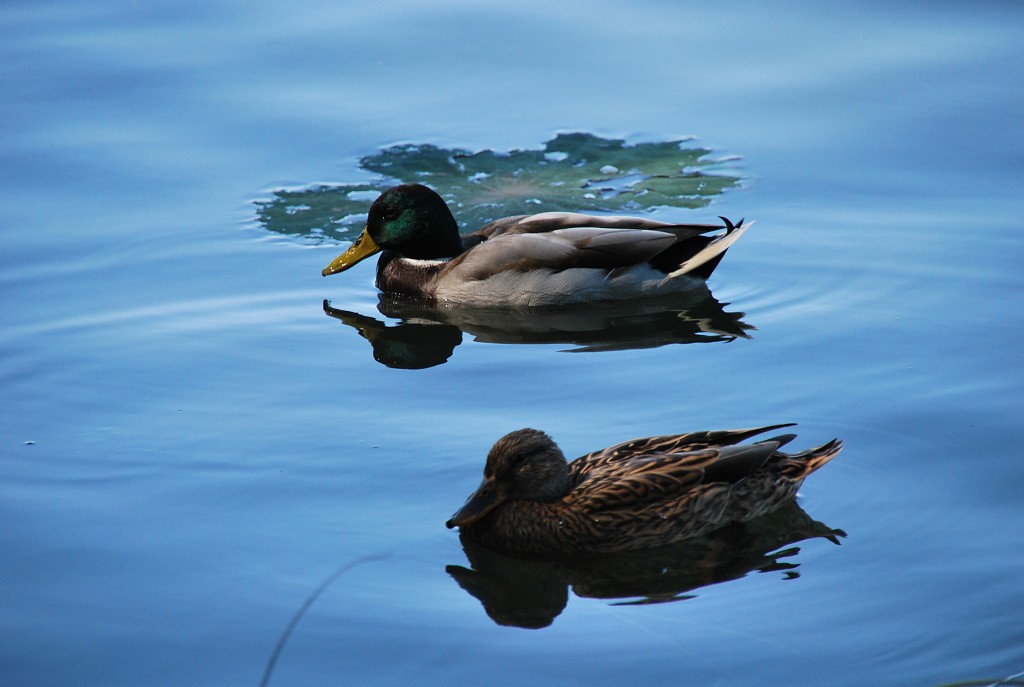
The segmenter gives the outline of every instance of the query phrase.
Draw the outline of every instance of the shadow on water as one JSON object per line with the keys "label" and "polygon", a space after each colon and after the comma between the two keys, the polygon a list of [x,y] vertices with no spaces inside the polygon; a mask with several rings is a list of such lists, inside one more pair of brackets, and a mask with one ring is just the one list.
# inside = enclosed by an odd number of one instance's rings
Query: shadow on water
{"label": "shadow on water", "polygon": [[702,285],[689,292],[651,299],[536,308],[484,307],[463,308],[439,306],[381,294],[377,310],[385,316],[399,321],[392,326],[374,317],[331,307],[328,301],[323,302],[324,313],[353,328],[372,345],[374,360],[391,368],[422,369],[446,363],[462,340],[463,331],[479,342],[511,344],[568,344],[572,353],[652,348],[673,344],[728,342],[740,338],[749,338],[754,327],[742,321],[744,312],[727,312],[706,286]]}
{"label": "shadow on water", "polygon": [[751,572],[781,572],[787,580],[799,577],[798,566],[792,559],[800,550],[794,543],[815,538],[824,538],[838,545],[846,533],[814,520],[794,501],[774,512],[747,522],[735,524],[706,535],[668,546],[635,552],[531,560],[507,556],[482,547],[462,537],[461,542],[471,568],[451,564],[445,569],[462,588],[481,602],[488,615],[499,625],[538,629],[550,625],[566,606],[570,587],[577,596],[602,599],[624,599],[618,605],[633,605],[671,602],[693,598],[695,591],[703,587],[744,577]]}

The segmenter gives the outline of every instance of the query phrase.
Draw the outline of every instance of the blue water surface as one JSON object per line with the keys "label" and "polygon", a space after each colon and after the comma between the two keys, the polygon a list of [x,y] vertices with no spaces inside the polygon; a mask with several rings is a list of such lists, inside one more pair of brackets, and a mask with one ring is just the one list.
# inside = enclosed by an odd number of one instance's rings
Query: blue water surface
{"label": "blue water surface", "polygon": [[[144,3],[12,2],[0,12],[0,502],[0,681],[5,685],[577,684],[896,685],[988,684],[1024,672],[1024,502],[1022,496],[1024,217],[1024,7],[1017,3],[840,3],[546,2]],[[388,367],[354,328],[324,314],[323,304],[397,325],[379,311],[371,261],[325,281],[319,271],[341,247],[271,233],[257,221],[257,205],[278,189],[366,180],[357,158],[401,142],[496,150],[534,147],[567,130],[644,142],[688,136],[734,162],[744,181],[702,210],[660,210],[654,216],[682,221],[745,216],[758,222],[728,254],[709,284],[715,298],[756,328],[749,339],[579,353],[572,343],[493,343],[464,333],[446,361],[423,369]],[[607,596],[584,571],[553,574],[561,602],[542,630],[498,623],[451,572],[474,567],[445,521],[476,485],[488,447],[503,433],[528,425],[547,430],[571,457],[635,436],[797,421],[800,447],[842,437],[847,450],[805,484],[798,502],[808,516],[847,537],[810,537],[786,547],[781,563],[674,594]]]}

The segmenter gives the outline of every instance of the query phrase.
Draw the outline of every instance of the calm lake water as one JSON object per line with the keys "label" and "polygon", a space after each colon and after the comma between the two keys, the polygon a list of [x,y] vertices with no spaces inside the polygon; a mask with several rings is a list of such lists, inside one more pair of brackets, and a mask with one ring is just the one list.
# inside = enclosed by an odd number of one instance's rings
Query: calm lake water
{"label": "calm lake water", "polygon": [[[0,559],[0,683],[7,685],[415,685],[484,684],[904,685],[987,684],[1024,672],[1024,464],[1022,446],[1024,289],[1024,6],[1019,3],[729,3],[371,2],[275,4],[216,1],[173,4],[11,2],[0,13]],[[447,329],[439,358],[412,370],[386,364],[353,324],[396,330],[417,320],[380,312],[371,263],[326,280],[319,272],[340,246],[269,232],[257,219],[257,204],[279,189],[367,180],[357,160],[400,141],[477,149],[535,148],[564,130],[653,142],[689,136],[732,162],[743,182],[700,210],[660,209],[657,218],[710,222],[716,215],[757,219],[708,284],[722,311],[740,316],[751,338],[681,337],[597,346],[583,335],[507,343],[487,333]],[[570,456],[643,435],[797,421],[799,447],[844,438],[846,451],[804,485],[798,504],[776,524],[650,558],[561,565],[498,559],[464,547],[443,523],[478,483],[487,449],[504,432],[531,425],[548,431]]]}

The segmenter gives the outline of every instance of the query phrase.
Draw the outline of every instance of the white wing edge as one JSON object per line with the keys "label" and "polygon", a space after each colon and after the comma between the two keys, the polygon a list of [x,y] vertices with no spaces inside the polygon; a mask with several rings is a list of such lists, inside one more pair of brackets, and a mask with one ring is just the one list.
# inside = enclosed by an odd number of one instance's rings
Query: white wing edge
{"label": "white wing edge", "polygon": [[674,271],[668,274],[668,278],[675,278],[691,271],[720,255],[739,239],[755,221],[750,221],[737,228],[733,231],[709,243],[706,247],[690,258]]}

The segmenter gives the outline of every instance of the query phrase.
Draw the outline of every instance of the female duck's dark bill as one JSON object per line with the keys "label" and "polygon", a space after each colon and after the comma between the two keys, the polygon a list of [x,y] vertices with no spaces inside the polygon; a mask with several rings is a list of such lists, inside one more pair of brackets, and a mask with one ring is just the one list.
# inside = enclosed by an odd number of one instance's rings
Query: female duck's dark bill
{"label": "female duck's dark bill", "polygon": [[504,501],[504,497],[498,495],[493,478],[485,478],[477,490],[471,495],[467,501],[446,523],[447,528],[461,527],[472,523],[480,519],[492,510],[500,503]]}
{"label": "female duck's dark bill", "polygon": [[350,247],[322,270],[322,277],[344,271],[361,261],[375,254],[382,249],[376,244],[365,229]]}

